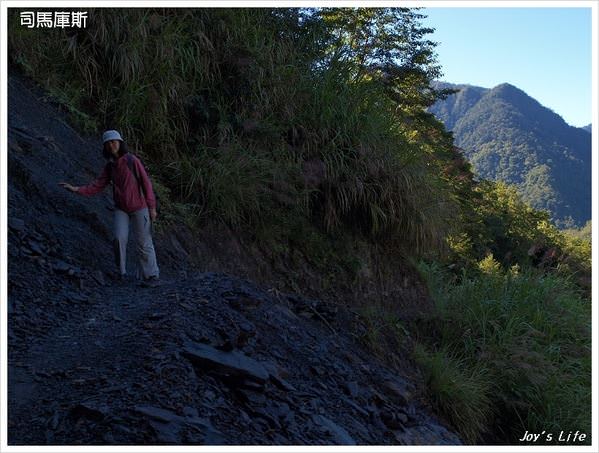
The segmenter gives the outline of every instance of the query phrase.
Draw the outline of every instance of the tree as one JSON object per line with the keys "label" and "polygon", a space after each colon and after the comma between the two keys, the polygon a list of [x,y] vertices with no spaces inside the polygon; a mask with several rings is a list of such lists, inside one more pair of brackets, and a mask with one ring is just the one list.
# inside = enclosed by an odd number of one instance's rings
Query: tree
{"label": "tree", "polygon": [[421,22],[426,16],[420,13],[418,8],[323,8],[316,11],[330,31],[328,48],[325,61],[329,63],[339,60],[352,62],[354,66],[354,81],[376,78],[387,86],[387,94],[401,107],[408,110],[426,108],[439,99],[443,99],[456,90],[435,90],[432,86],[433,80],[441,76],[441,68],[437,61],[434,51],[436,43],[425,37],[435,30],[422,26]]}

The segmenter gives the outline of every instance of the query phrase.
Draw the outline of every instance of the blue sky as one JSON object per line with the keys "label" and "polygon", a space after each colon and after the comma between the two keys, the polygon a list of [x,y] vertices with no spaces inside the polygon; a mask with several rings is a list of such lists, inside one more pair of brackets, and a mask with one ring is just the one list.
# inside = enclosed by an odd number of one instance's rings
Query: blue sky
{"label": "blue sky", "polygon": [[490,88],[505,82],[514,85],[563,117],[566,122],[575,126],[582,126],[591,123],[592,109],[592,8],[540,7],[517,8],[446,7],[442,8],[425,8],[421,12],[428,16],[422,24],[436,29],[428,38],[439,43],[436,49],[444,74],[441,80],[454,83],[465,83]]}

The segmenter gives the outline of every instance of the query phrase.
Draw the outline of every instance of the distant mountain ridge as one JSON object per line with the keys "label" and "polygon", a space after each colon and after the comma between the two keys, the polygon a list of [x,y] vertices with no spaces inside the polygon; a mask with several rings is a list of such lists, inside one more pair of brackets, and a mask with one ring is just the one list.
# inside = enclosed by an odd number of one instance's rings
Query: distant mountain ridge
{"label": "distant mountain ridge", "polygon": [[559,115],[547,108],[515,86],[505,83],[491,89],[468,85],[458,85],[438,82],[436,87],[459,89],[457,93],[433,105],[429,110],[453,132],[456,145],[462,148],[479,176],[486,179],[500,180],[517,185],[524,199],[537,209],[548,210],[557,225],[566,225],[572,221],[579,227],[591,218],[591,140],[590,127],[579,128],[568,125]]}

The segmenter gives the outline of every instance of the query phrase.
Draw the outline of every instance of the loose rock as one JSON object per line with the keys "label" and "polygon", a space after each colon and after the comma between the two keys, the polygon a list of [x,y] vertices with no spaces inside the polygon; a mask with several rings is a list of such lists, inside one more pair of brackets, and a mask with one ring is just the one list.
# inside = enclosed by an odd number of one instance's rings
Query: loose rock
{"label": "loose rock", "polygon": [[237,351],[224,352],[203,344],[188,342],[184,348],[183,355],[195,363],[203,367],[207,367],[218,374],[240,380],[247,379],[262,384],[269,378],[269,374],[261,364],[254,360]]}

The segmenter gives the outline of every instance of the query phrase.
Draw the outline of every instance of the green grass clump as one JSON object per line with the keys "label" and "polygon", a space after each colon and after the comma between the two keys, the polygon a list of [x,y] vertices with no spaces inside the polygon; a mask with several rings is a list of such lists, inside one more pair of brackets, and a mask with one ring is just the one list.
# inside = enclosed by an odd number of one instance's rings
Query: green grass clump
{"label": "green grass clump", "polygon": [[423,345],[417,344],[414,350],[414,358],[423,373],[426,384],[436,408],[454,424],[467,443],[474,443],[479,439],[481,434],[489,430],[490,426],[489,422],[494,409],[491,400],[493,386],[489,374],[484,366],[466,366],[463,359],[453,357],[446,349],[433,352],[428,351]]}
{"label": "green grass clump", "polygon": [[[436,265],[420,264],[420,270],[426,279],[436,305],[434,336],[428,328],[419,332],[422,341],[435,353],[420,355],[424,370],[437,380],[429,388],[434,399],[470,441],[476,438],[469,427],[463,428],[462,420],[453,411],[453,402],[446,395],[457,372],[471,377],[476,370],[485,369],[485,377],[495,384],[486,391],[486,399],[478,398],[481,412],[490,400],[494,415],[492,422],[496,426],[488,432],[503,433],[514,444],[525,431],[538,432],[545,430],[581,430],[590,434],[591,382],[591,334],[590,301],[581,296],[581,291],[557,273],[548,274],[532,269],[521,270],[516,266],[506,271],[490,256],[480,262],[478,275],[464,278],[457,282]],[[434,360],[455,360],[446,369]],[[471,384],[466,380],[461,385],[472,385],[475,394],[480,388],[478,381]],[[479,435],[486,431],[474,424]],[[460,398],[460,391],[456,391],[454,398]]]}

